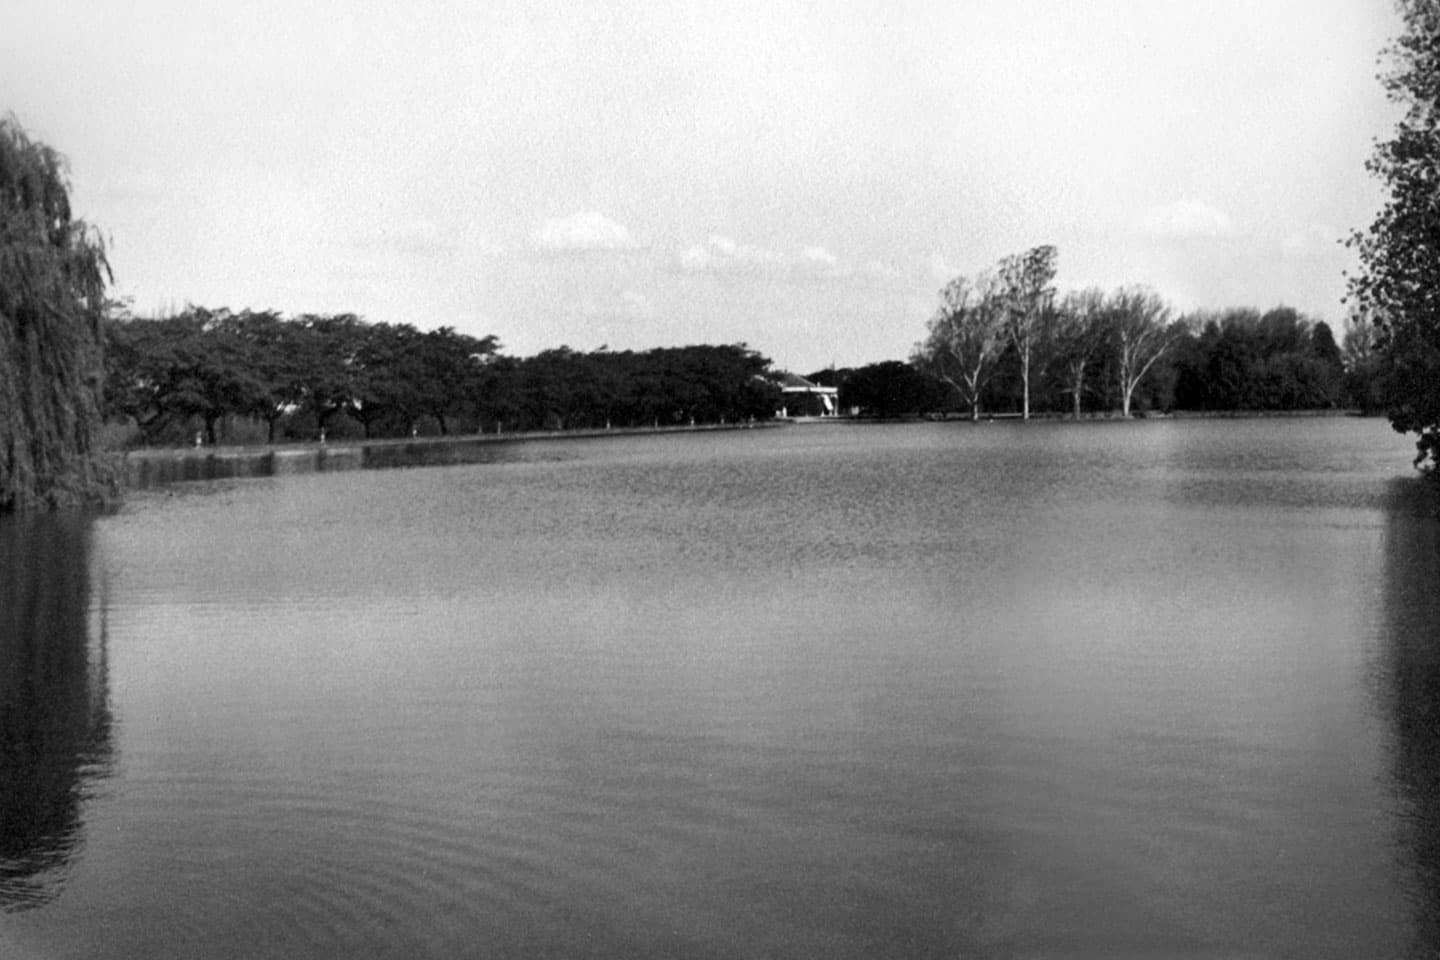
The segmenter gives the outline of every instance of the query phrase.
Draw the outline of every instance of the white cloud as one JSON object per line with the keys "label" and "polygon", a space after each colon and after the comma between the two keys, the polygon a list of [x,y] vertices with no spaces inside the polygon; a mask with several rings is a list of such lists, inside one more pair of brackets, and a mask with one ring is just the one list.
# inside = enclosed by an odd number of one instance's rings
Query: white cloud
{"label": "white cloud", "polygon": [[848,278],[854,275],[854,271],[840,263],[839,258],[824,247],[810,246],[804,249],[792,267],[793,273],[796,277],[808,280],[835,280]]}
{"label": "white cloud", "polygon": [[584,211],[567,217],[549,219],[532,234],[532,240],[537,247],[543,250],[556,253],[595,251],[613,251],[634,249],[636,245],[627,228],[596,211]]}
{"label": "white cloud", "polygon": [[740,243],[721,235],[711,235],[704,244],[693,245],[678,255],[677,264],[682,271],[693,273],[736,274],[805,277],[838,275],[838,258],[821,246],[806,246],[799,255],[792,256],[761,246]]}
{"label": "white cloud", "polygon": [[733,240],[719,235],[711,235],[708,241],[709,245],[715,249],[721,255],[727,257],[735,257],[739,248]]}
{"label": "white cloud", "polygon": [[1138,218],[1137,227],[1142,234],[1159,239],[1174,240],[1229,237],[1235,234],[1235,227],[1229,216],[1214,207],[1197,200],[1185,199],[1166,205],[1149,208]]}

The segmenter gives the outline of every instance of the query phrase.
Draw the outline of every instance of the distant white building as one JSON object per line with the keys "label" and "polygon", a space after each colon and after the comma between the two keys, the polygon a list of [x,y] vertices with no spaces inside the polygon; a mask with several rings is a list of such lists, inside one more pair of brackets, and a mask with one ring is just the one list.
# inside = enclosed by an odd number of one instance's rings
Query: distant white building
{"label": "distant white building", "polygon": [[820,385],[792,373],[783,372],[774,377],[782,392],[782,407],[777,413],[778,418],[811,417],[833,417],[838,415],[838,388]]}

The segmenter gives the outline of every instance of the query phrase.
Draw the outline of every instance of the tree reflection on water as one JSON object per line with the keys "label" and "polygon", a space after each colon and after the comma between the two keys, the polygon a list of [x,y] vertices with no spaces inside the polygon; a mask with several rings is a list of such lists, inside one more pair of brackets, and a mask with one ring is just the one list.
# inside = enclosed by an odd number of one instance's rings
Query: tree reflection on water
{"label": "tree reflection on water", "polygon": [[82,803],[108,771],[112,751],[103,626],[91,633],[90,519],[78,516],[0,517],[0,912],[39,906],[56,897],[64,881],[66,869],[80,844]]}
{"label": "tree reflection on water", "polygon": [[1385,550],[1385,634],[1382,641],[1384,683],[1382,693],[1392,737],[1393,770],[1400,827],[1398,840],[1401,858],[1408,863],[1412,879],[1409,894],[1415,911],[1416,955],[1430,956],[1440,951],[1440,522],[1435,513],[1440,497],[1421,479],[1409,479],[1393,483],[1387,516]]}

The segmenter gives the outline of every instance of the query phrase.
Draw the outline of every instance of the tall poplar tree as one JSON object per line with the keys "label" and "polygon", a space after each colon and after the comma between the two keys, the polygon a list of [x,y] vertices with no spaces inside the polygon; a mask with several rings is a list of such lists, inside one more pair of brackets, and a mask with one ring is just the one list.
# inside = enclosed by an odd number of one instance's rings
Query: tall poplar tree
{"label": "tall poplar tree", "polygon": [[110,275],[102,241],[91,227],[71,215],[66,160],[55,150],[30,138],[13,116],[0,117],[0,512],[78,504],[96,498],[104,484],[96,445],[103,380],[102,329],[105,285]]}
{"label": "tall poplar tree", "polygon": [[1023,392],[1022,419],[1030,419],[1030,396],[1031,366],[1036,341],[1041,338],[1043,325],[1049,314],[1055,294],[1053,283],[1057,269],[1057,250],[1052,244],[1032,248],[1024,253],[1007,257],[999,263],[998,274],[1005,290],[1006,310],[1005,330],[1019,360]]}
{"label": "tall poplar tree", "polygon": [[1395,430],[1418,434],[1416,463],[1433,471],[1440,465],[1440,0],[1397,0],[1404,31],[1386,51],[1392,66],[1381,78],[1390,99],[1406,109],[1391,139],[1377,144],[1366,168],[1383,183],[1390,195],[1368,229],[1353,234],[1349,244],[1358,251],[1362,271],[1350,281],[1351,294],[1377,327],[1377,345],[1384,358],[1386,410]]}

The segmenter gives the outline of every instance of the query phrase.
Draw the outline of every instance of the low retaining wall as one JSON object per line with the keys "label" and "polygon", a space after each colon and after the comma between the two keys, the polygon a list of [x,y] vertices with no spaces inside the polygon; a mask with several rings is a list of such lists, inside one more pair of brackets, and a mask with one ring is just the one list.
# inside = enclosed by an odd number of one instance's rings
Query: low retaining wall
{"label": "low retaining wall", "polygon": [[144,489],[178,483],[227,479],[263,477],[362,468],[364,460],[363,447],[342,446],[304,447],[306,448],[208,451],[195,450],[134,451],[126,454],[124,461],[124,483],[130,489]]}
{"label": "low retaining wall", "polygon": [[554,440],[744,429],[751,425],[731,424],[688,427],[578,431],[394,440],[281,447],[184,448],[128,451],[123,460],[124,485],[130,489],[146,489],[178,483],[278,476],[346,470],[452,465],[494,461],[498,448],[508,444]]}

